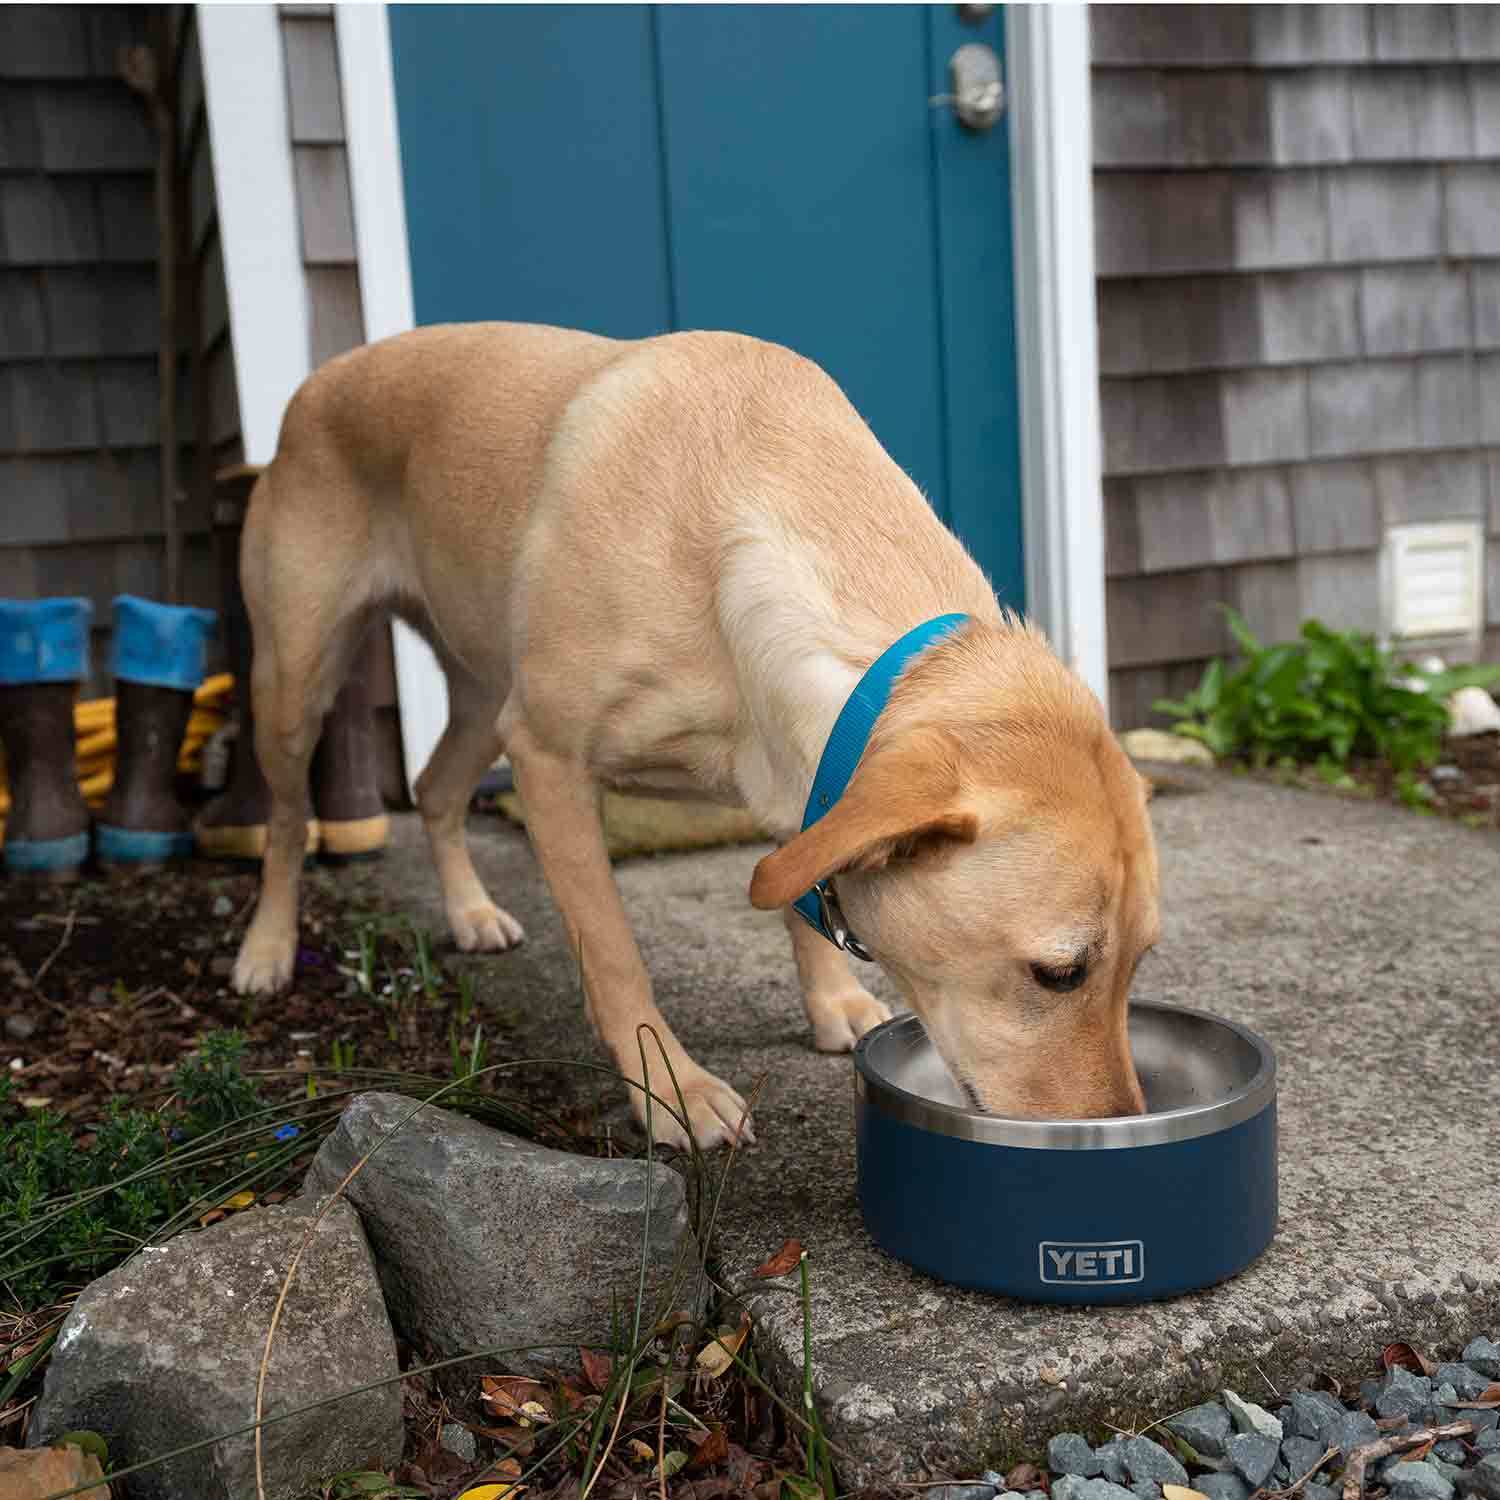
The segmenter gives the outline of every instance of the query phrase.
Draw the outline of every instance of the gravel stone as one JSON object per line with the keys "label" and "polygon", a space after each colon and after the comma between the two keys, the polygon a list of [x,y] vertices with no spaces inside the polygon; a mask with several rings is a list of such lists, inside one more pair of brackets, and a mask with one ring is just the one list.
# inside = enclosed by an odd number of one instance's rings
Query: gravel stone
{"label": "gravel stone", "polygon": [[1381,1393],[1384,1388],[1384,1382],[1378,1379],[1367,1379],[1360,1382],[1360,1394],[1361,1404],[1367,1408],[1374,1408]]}
{"label": "gravel stone", "polygon": [[1461,1399],[1453,1384],[1445,1382],[1436,1386],[1434,1397],[1436,1401],[1445,1405],[1451,1406]]}
{"label": "gravel stone", "polygon": [[439,1440],[442,1447],[467,1462],[472,1463],[477,1460],[477,1444],[474,1434],[466,1427],[459,1423],[447,1423],[440,1429]]}
{"label": "gravel stone", "polygon": [[1343,1405],[1325,1391],[1296,1391],[1290,1398],[1291,1414],[1291,1431],[1296,1435],[1315,1440],[1327,1447],[1337,1442],[1336,1433],[1346,1414]]}
{"label": "gravel stone", "polygon": [[1280,1450],[1290,1477],[1299,1477],[1309,1471],[1326,1450],[1326,1445],[1314,1439],[1301,1436],[1290,1436],[1283,1441]]}
{"label": "gravel stone", "polygon": [[1461,1476],[1457,1487],[1463,1495],[1481,1496],[1481,1500],[1500,1500],[1500,1454],[1490,1454]]}
{"label": "gravel stone", "polygon": [[1432,1379],[1454,1387],[1459,1400],[1473,1400],[1490,1384],[1488,1377],[1474,1367],[1463,1363],[1450,1362],[1438,1365]]}
{"label": "gravel stone", "polygon": [[1386,1383],[1376,1403],[1377,1414],[1383,1418],[1397,1416],[1412,1418],[1430,1402],[1431,1382],[1427,1377],[1416,1375],[1398,1365],[1390,1370]]}
{"label": "gravel stone", "polygon": [[1137,1500],[1130,1490],[1102,1478],[1087,1478],[1066,1473],[1054,1481],[1051,1487],[1052,1500]]}
{"label": "gravel stone", "polygon": [[1460,1465],[1465,1463],[1467,1456],[1466,1451],[1461,1443],[1455,1440],[1447,1440],[1436,1444],[1433,1450],[1434,1455],[1445,1462]]}
{"label": "gravel stone", "polygon": [[1129,1473],[1124,1454],[1124,1438],[1117,1437],[1109,1440],[1096,1451],[1102,1477],[1120,1487],[1127,1485],[1129,1480]]}
{"label": "gravel stone", "polygon": [[925,1493],[936,1498],[936,1500],[995,1500],[997,1492],[995,1485],[981,1484],[954,1484],[935,1487]]}
{"label": "gravel stone", "polygon": [[1228,1456],[1235,1470],[1253,1490],[1264,1484],[1275,1465],[1279,1454],[1280,1446],[1273,1438],[1256,1433],[1235,1435],[1228,1444]]}
{"label": "gravel stone", "polygon": [[1232,1421],[1227,1410],[1217,1402],[1207,1402],[1171,1418],[1165,1424],[1168,1430],[1185,1441],[1203,1457],[1220,1458],[1225,1456],[1228,1442],[1233,1431]]}
{"label": "gravel stone", "polygon": [[1465,1417],[1474,1424],[1476,1438],[1488,1430],[1493,1430],[1500,1426],[1500,1410],[1490,1409],[1488,1410],[1471,1410],[1464,1413]]}
{"label": "gravel stone", "polygon": [[216,917],[225,917],[231,915],[234,910],[234,904],[227,895],[218,895],[212,905],[212,914]]}
{"label": "gravel stone", "polygon": [[1162,1500],[1162,1491],[1160,1485],[1153,1481],[1147,1480],[1137,1480],[1130,1485],[1129,1490],[1136,1500]]}
{"label": "gravel stone", "polygon": [[1285,1434],[1281,1420],[1255,1403],[1246,1401],[1233,1391],[1226,1389],[1221,1394],[1237,1431],[1241,1433],[1253,1433],[1274,1438],[1279,1444]]}
{"label": "gravel stone", "polygon": [[1144,1436],[1135,1436],[1124,1441],[1124,1460],[1133,1482],[1145,1480],[1188,1486],[1190,1481],[1186,1470],[1180,1462],[1157,1443]]}
{"label": "gravel stone", "polygon": [[22,1013],[8,1016],[4,1024],[6,1036],[11,1039],[23,1043],[29,1040],[37,1031],[39,1023],[31,1016]]}
{"label": "gravel stone", "polygon": [[1054,1474],[1084,1477],[1093,1477],[1101,1474],[1101,1463],[1093,1448],[1081,1434],[1068,1432],[1056,1435],[1049,1441],[1047,1449],[1048,1466]]}
{"label": "gravel stone", "polygon": [[1462,1361],[1491,1380],[1500,1379],[1500,1345],[1488,1338],[1482,1336],[1473,1340],[1462,1352]]}
{"label": "gravel stone", "polygon": [[1483,1456],[1494,1454],[1500,1454],[1500,1431],[1493,1427],[1478,1434],[1473,1443],[1477,1453]]}
{"label": "gravel stone", "polygon": [[1377,1441],[1381,1435],[1380,1429],[1373,1418],[1363,1411],[1344,1412],[1330,1440],[1330,1445],[1338,1447],[1346,1458],[1359,1446]]}
{"label": "gravel stone", "polygon": [[1216,1473],[1195,1477],[1192,1486],[1211,1500],[1249,1500],[1250,1490],[1237,1475],[1231,1474]]}
{"label": "gravel stone", "polygon": [[1340,1500],[1341,1492],[1334,1487],[1310,1481],[1304,1486],[1303,1493],[1305,1500]]}
{"label": "gravel stone", "polygon": [[1452,1500],[1454,1489],[1452,1483],[1441,1475],[1432,1465],[1424,1462],[1408,1462],[1396,1466],[1387,1482],[1391,1500]]}

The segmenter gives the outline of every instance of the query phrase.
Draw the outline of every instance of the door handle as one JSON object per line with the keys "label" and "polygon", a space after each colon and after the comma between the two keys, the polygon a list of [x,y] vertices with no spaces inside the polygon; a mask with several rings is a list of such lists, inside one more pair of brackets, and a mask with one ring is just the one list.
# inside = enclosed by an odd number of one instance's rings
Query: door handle
{"label": "door handle", "polygon": [[929,101],[932,105],[950,103],[960,123],[966,128],[977,133],[988,132],[1001,117],[1005,106],[1005,93],[998,57],[993,48],[982,42],[969,42],[959,47],[950,58],[949,69],[952,93],[936,96]]}

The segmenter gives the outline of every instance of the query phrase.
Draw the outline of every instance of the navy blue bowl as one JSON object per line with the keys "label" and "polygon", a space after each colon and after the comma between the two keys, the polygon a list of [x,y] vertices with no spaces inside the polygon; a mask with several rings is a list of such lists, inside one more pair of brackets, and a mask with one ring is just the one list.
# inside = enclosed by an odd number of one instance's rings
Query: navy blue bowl
{"label": "navy blue bowl", "polygon": [[1130,1042],[1148,1108],[1144,1115],[1084,1120],[1029,1120],[985,1114],[968,1107],[915,1016],[902,1015],[868,1032],[855,1049],[858,1192],[865,1225],[883,1250],[945,1281],[1034,1301],[1099,1304],[1136,1302],[1168,1297],[1222,1281],[1244,1269],[1270,1245],[1277,1223],[1276,1059],[1265,1041],[1241,1026],[1196,1010],[1143,1002],[1130,1008]]}

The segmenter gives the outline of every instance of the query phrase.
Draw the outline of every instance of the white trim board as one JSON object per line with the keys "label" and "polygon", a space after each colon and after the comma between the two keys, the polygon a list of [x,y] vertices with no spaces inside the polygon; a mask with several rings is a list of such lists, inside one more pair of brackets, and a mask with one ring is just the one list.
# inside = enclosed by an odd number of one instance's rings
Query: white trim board
{"label": "white trim board", "polygon": [[[339,4],[334,10],[349,162],[356,245],[366,340],[373,341],[400,333],[415,325],[388,12],[385,4]],[[446,727],[448,715],[447,681],[433,652],[424,639],[401,620],[392,620],[392,639],[405,776],[414,799],[416,781]]]}
{"label": "white trim board", "polygon": [[207,121],[214,164],[216,194],[245,461],[264,465],[273,458],[284,409],[310,369],[309,317],[293,171],[283,44],[277,7],[272,4],[198,4],[195,13],[201,51]]}
{"label": "white trim board", "polygon": [[1021,420],[1024,539],[1028,608],[1064,659],[1072,664],[1107,708],[1109,703],[1093,212],[1088,7],[1083,4],[1012,4],[1006,6],[1013,192],[1014,265]]}

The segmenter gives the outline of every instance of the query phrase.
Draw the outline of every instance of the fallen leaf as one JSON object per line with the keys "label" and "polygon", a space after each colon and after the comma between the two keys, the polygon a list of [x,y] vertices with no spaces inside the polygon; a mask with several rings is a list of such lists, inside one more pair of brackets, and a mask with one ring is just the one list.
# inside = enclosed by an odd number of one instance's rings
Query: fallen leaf
{"label": "fallen leaf", "polygon": [[1040,1470],[1034,1465],[1027,1463],[1019,1463],[1005,1477],[1005,1488],[1009,1491],[1025,1492],[1037,1488],[1041,1478]]}
{"label": "fallen leaf", "polygon": [[729,1448],[727,1436],[723,1427],[715,1427],[696,1446],[688,1461],[689,1468],[696,1470],[724,1462],[728,1457]]}
{"label": "fallen leaf", "polygon": [[248,1207],[255,1202],[255,1195],[253,1191],[246,1189],[234,1194],[219,1206],[227,1210],[241,1210]]}
{"label": "fallen leaf", "polygon": [[782,1482],[784,1500],[825,1500],[822,1488],[815,1482],[804,1475],[785,1475]]}
{"label": "fallen leaf", "polygon": [[630,1453],[638,1461],[646,1463],[655,1459],[655,1450],[647,1443],[640,1439],[632,1438],[627,1446]]}
{"label": "fallen leaf", "polygon": [[732,1367],[736,1355],[744,1342],[750,1327],[749,1317],[745,1315],[737,1329],[732,1330],[725,1326],[720,1327],[717,1337],[706,1344],[697,1354],[695,1363],[698,1370],[711,1378],[719,1377]]}
{"label": "fallen leaf", "polygon": [[688,1454],[680,1450],[672,1450],[665,1454],[661,1463],[657,1468],[653,1469],[653,1477],[665,1477],[670,1478],[683,1468],[689,1460]]}
{"label": "fallen leaf", "polygon": [[1406,1342],[1396,1342],[1385,1345],[1381,1358],[1383,1367],[1388,1371],[1397,1366],[1428,1376],[1432,1375],[1436,1368],[1434,1363]]}
{"label": "fallen leaf", "polygon": [[1164,1484],[1161,1489],[1165,1500],[1208,1500],[1208,1497],[1201,1492],[1190,1487],[1171,1484]]}
{"label": "fallen leaf", "polygon": [[601,1393],[607,1391],[612,1375],[613,1364],[609,1355],[596,1351],[581,1348],[579,1351],[585,1376],[596,1392]]}
{"label": "fallen leaf", "polygon": [[793,1238],[788,1238],[780,1250],[752,1273],[755,1278],[770,1279],[786,1275],[798,1266],[805,1252],[800,1242]]}
{"label": "fallen leaf", "polygon": [[1430,1439],[1428,1441],[1404,1454],[1398,1459],[1399,1463],[1421,1462],[1430,1453],[1434,1446],[1434,1440]]}
{"label": "fallen leaf", "polygon": [[222,1209],[214,1209],[203,1215],[198,1220],[200,1227],[205,1228],[227,1217],[226,1212]]}
{"label": "fallen leaf", "polygon": [[1479,1410],[1500,1408],[1500,1381],[1489,1385],[1472,1401],[1451,1403],[1455,1409],[1466,1410]]}
{"label": "fallen leaf", "polygon": [[1042,1365],[1038,1370],[1038,1377],[1043,1383],[1054,1386],[1062,1385],[1062,1377],[1056,1369],[1048,1365]]}
{"label": "fallen leaf", "polygon": [[496,1414],[526,1429],[535,1420],[546,1422],[552,1420],[550,1410],[538,1399],[546,1390],[539,1381],[523,1377],[501,1376],[483,1376],[481,1383],[483,1400]]}
{"label": "fallen leaf", "polygon": [[524,1493],[527,1487],[508,1483],[490,1483],[467,1489],[459,1495],[458,1500],[504,1500]]}

